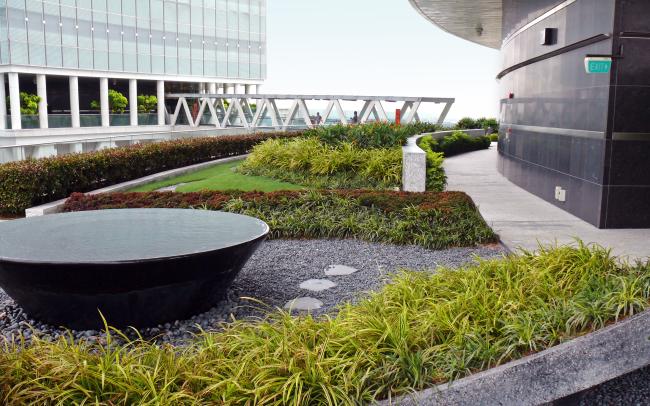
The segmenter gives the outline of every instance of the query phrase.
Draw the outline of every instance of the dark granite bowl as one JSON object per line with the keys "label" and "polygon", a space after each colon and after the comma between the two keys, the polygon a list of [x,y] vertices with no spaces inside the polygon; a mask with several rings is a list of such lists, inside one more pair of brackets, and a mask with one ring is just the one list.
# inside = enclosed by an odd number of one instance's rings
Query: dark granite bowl
{"label": "dark granite bowl", "polygon": [[220,300],[246,262],[267,236],[269,228],[263,221],[246,216],[213,211],[169,209],[133,209],[78,212],[23,219],[0,223],[0,286],[33,318],[52,324],[75,329],[96,329],[104,326],[99,311],[111,326],[148,327],[175,320],[184,319],[208,310]]}

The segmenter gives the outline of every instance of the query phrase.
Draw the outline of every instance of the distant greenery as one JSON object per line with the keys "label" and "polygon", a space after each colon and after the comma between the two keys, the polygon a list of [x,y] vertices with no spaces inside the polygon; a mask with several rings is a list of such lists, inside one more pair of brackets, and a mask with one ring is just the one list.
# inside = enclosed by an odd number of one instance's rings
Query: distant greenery
{"label": "distant greenery", "polygon": [[255,147],[240,169],[243,174],[268,177],[315,188],[346,188],[388,189],[400,186],[402,173],[402,152],[400,147],[366,149],[358,147],[355,143],[345,141],[332,146],[313,136],[289,140],[270,140],[262,143]]}
{"label": "distant greenery", "polygon": [[491,142],[490,137],[485,136],[477,137],[473,137],[461,131],[454,131],[452,134],[444,136],[441,140],[431,136],[422,137],[419,141],[419,146],[426,150],[442,153],[444,157],[449,157],[468,152],[489,148]]}
{"label": "distant greenery", "polygon": [[435,273],[406,271],[390,277],[389,284],[354,304],[343,304],[337,314],[326,317],[294,317],[278,310],[260,321],[238,321],[223,325],[223,332],[200,333],[189,346],[176,347],[139,340],[120,345],[115,342],[120,333],[112,330],[106,342],[74,342],[66,335],[51,343],[35,338],[30,345],[24,342],[9,344],[0,353],[0,391],[4,404],[90,404],[105,405],[128,404],[320,405],[361,405],[431,387],[488,369],[565,342],[647,309],[650,302],[650,266],[621,264],[601,247],[580,245],[576,247],[551,247],[492,260],[481,260],[458,269],[438,268]]}
{"label": "distant greenery", "polygon": [[145,192],[154,191],[169,186],[178,185],[182,183],[187,183],[175,189],[178,192],[195,192],[205,190],[229,190],[252,191],[271,192],[281,190],[301,190],[305,187],[268,178],[244,175],[235,171],[242,161],[235,161],[222,164],[173,178],[145,185],[129,190],[131,192]]}
{"label": "distant greenery", "polygon": [[[109,104],[109,109],[112,113],[116,114],[120,114],[124,113],[128,104],[128,100],[123,94],[118,91],[109,88],[108,94]],[[96,100],[92,100],[90,103],[90,110],[101,110],[101,104]]]}
{"label": "distant greenery", "polygon": [[427,132],[433,132],[439,129],[437,125],[429,123],[419,123],[398,126],[394,124],[386,123],[375,123],[359,125],[339,125],[319,127],[305,131],[305,135],[315,137],[330,145],[338,145],[344,143],[351,143],[360,148],[381,148],[396,147],[404,145],[409,137]]}
{"label": "distant greenery", "polygon": [[[42,98],[37,95],[25,92],[20,92],[20,111],[21,115],[37,115],[39,111],[39,104]],[[7,96],[6,99],[7,104],[10,108],[10,97]]]}
{"label": "distant greenery", "polygon": [[156,95],[140,95],[137,97],[138,111],[140,113],[148,113],[157,109],[158,100]]}
{"label": "distant greenery", "polygon": [[485,129],[492,128],[493,132],[498,133],[499,129],[499,124],[497,120],[493,118],[484,118],[474,119],[466,117],[458,121],[456,128],[461,130],[466,129]]}

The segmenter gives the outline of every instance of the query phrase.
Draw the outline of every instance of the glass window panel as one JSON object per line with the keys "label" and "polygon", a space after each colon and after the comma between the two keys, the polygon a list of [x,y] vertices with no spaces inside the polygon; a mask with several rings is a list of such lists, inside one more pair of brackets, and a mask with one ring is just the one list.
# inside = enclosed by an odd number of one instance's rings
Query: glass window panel
{"label": "glass window panel", "polygon": [[[163,12],[164,10],[163,5],[163,1],[161,0],[150,0],[150,9],[151,19],[154,20],[163,20]],[[143,1],[148,1],[146,0],[140,0]]]}
{"label": "glass window panel", "polygon": [[[138,18],[149,20],[151,18],[150,13],[150,1],[148,0],[137,0],[136,3],[136,13]],[[162,18],[162,15],[159,17]]]}
{"label": "glass window panel", "polygon": [[26,42],[11,41],[11,45],[10,54],[11,63],[18,64],[28,64],[28,47]]}
{"label": "glass window panel", "polygon": [[27,43],[27,33],[25,17],[26,18],[24,7],[24,2],[19,2],[14,0],[8,2],[8,7],[7,11],[8,15],[9,31],[11,34],[11,41],[23,42]]}
{"label": "glass window panel", "polygon": [[123,34],[122,38],[123,44],[123,49],[124,53],[137,54],[137,46],[136,25],[136,21],[134,17],[123,16]]}
{"label": "glass window panel", "polygon": [[95,50],[94,53],[94,69],[104,70],[108,70],[108,52],[103,50]]}
{"label": "glass window panel", "polygon": [[137,54],[133,53],[127,53],[125,52],[123,56],[123,61],[124,71],[129,72],[137,72],[138,70],[137,65],[138,57],[137,59]]}
{"label": "glass window panel", "polygon": [[47,66],[56,67],[62,67],[62,51],[60,46],[56,45],[47,45],[46,52],[46,58]]}
{"label": "glass window panel", "polygon": [[79,68],[84,69],[93,69],[93,54],[92,50],[88,49],[80,48],[79,51]]}
{"label": "glass window panel", "polygon": [[[135,17],[136,15],[136,3],[132,0],[122,0],[122,14],[125,16]],[[109,0],[110,2],[114,2],[119,4],[119,0]]]}
{"label": "glass window panel", "polygon": [[152,55],[151,60],[152,61],[151,68],[151,72],[157,74],[161,74],[165,73],[165,60],[164,56],[158,55]]}
{"label": "glass window panel", "polygon": [[67,68],[78,68],[78,52],[77,48],[67,47],[63,47],[62,52],[63,66]]}
{"label": "glass window panel", "polygon": [[150,54],[146,54],[138,53],[138,72],[143,73],[151,73],[151,56]]}
{"label": "glass window panel", "polygon": [[78,27],[78,46],[81,48],[92,49],[93,45],[92,39],[91,20],[92,22],[91,13],[89,10],[78,9],[78,19],[76,27]]}
{"label": "glass window panel", "polygon": [[61,10],[62,17],[61,20],[61,25],[62,41],[64,46],[77,46],[77,40],[76,17],[75,19],[76,10],[72,8],[68,7],[62,7]]}
{"label": "glass window panel", "polygon": [[121,52],[116,52],[112,51],[110,52],[109,53],[109,69],[113,71],[122,71],[123,69],[123,59],[122,61],[123,56]]}

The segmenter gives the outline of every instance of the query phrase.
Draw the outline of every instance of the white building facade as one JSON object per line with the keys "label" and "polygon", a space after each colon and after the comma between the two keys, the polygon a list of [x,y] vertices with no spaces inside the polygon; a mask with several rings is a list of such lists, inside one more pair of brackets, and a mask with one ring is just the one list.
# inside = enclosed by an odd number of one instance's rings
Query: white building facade
{"label": "white building facade", "polygon": [[[71,130],[80,134],[117,127],[133,130],[167,125],[170,119],[165,100],[165,93],[182,92],[241,94],[257,93],[266,76],[266,0],[0,0],[0,131],[15,136],[24,131],[34,134]],[[127,110],[115,109],[113,105],[114,90],[128,98]],[[39,95],[38,110],[21,108],[26,95]],[[157,96],[157,105],[138,108],[138,96]]]}

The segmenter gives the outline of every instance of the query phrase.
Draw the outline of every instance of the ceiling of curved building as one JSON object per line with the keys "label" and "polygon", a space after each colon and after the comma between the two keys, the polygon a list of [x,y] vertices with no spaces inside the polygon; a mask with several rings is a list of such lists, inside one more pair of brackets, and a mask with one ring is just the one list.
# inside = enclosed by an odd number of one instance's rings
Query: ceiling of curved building
{"label": "ceiling of curved building", "polygon": [[409,0],[413,7],[426,18],[444,30],[459,37],[491,48],[500,49],[502,41],[502,0]]}

